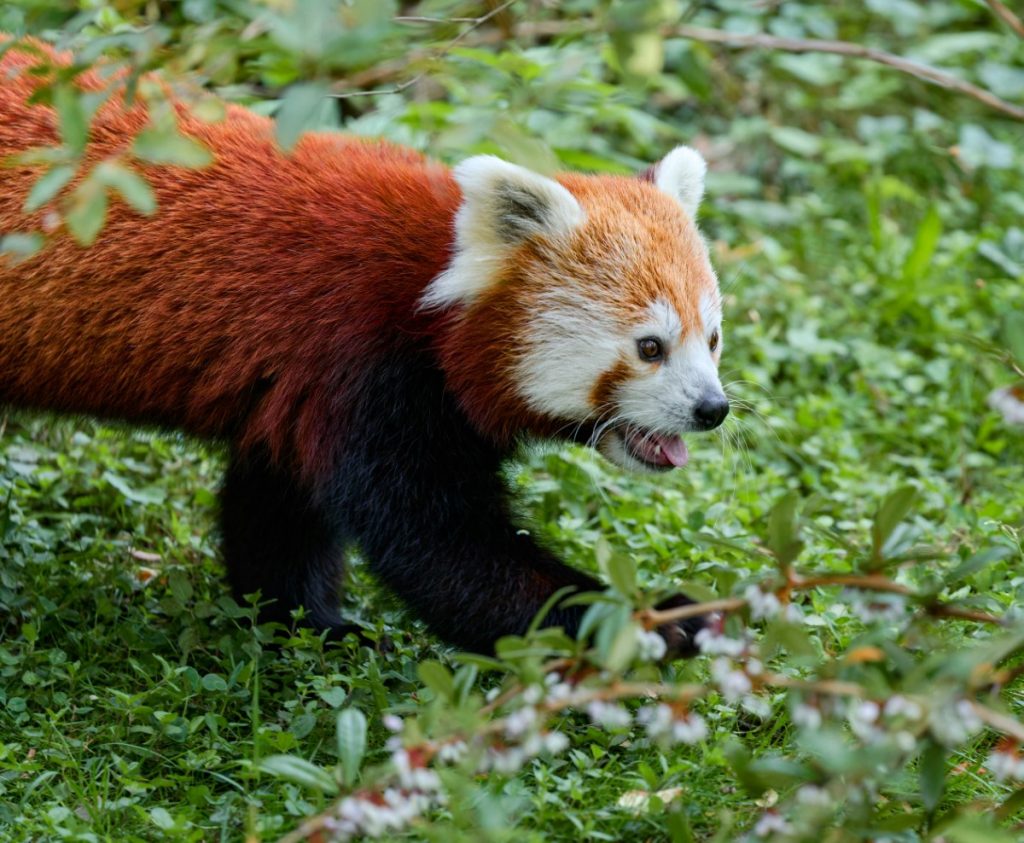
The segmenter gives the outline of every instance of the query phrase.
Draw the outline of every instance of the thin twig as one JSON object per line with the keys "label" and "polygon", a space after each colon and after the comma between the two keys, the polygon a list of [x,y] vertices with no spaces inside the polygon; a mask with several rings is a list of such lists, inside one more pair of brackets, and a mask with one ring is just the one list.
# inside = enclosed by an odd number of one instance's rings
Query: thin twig
{"label": "thin twig", "polygon": [[807,577],[794,575],[790,582],[789,587],[793,590],[805,590],[825,586],[846,586],[864,590],[884,592],[905,595],[912,595],[913,591],[908,587],[893,581],[885,576],[877,574],[858,575],[854,574],[839,574]]}
{"label": "thin twig", "polygon": [[1024,741],[1024,724],[1010,717],[972,700],[971,706],[980,719],[991,727],[1004,734],[1010,735],[1020,741]]}
{"label": "thin twig", "polygon": [[[507,0],[480,17],[472,19],[470,24],[433,55],[434,60],[442,58],[455,47],[466,39],[469,35],[513,5],[516,0]],[[353,91],[331,94],[332,98],[341,99],[362,96],[390,94],[400,93],[416,84],[426,76],[428,71],[424,70],[413,77],[388,89],[383,90]],[[403,67],[407,67],[412,59],[408,59],[403,63]]]}
{"label": "thin twig", "polygon": [[851,42],[832,40],[779,37],[763,33],[753,34],[744,34],[693,26],[678,26],[665,33],[708,43],[718,43],[739,49],[773,49],[796,53],[815,52],[839,55],[867,60],[887,66],[934,85],[945,88],[970,97],[992,108],[1019,120],[1024,120],[1024,108],[1005,101],[985,89],[929,65],[878,49]]}
{"label": "thin twig", "polygon": [[735,611],[746,606],[748,602],[742,598],[723,598],[664,610],[648,609],[638,612],[636,617],[645,627],[649,629],[688,618],[697,617],[717,612],[726,612]]}
{"label": "thin twig", "polygon": [[[746,34],[684,24],[663,28],[660,32],[666,37],[680,37],[706,43],[715,43],[738,49],[767,49],[798,53],[825,53],[870,61],[886,66],[930,84],[967,96],[1015,119],[1024,121],[1024,108],[1006,101],[985,89],[938,68],[879,49],[847,41],[780,37],[764,33]],[[349,88],[372,84],[399,74],[415,62],[432,55],[441,58],[460,42],[476,45],[499,44],[506,40],[504,33],[497,31],[479,32],[472,38],[467,37],[514,2],[510,0],[478,19],[437,53],[413,51],[398,61],[373,68],[349,78],[344,84]],[[597,21],[550,21],[524,22],[516,25],[513,30],[516,41],[597,31]],[[422,79],[428,71],[423,71],[411,79],[387,89],[350,91],[332,95],[338,98],[400,92]]]}
{"label": "thin twig", "polygon": [[[791,591],[804,591],[819,587],[838,586],[869,591],[898,594],[913,599],[922,597],[910,588],[879,574],[858,575],[854,574],[840,574],[803,577],[793,574],[786,588]],[[638,612],[635,617],[648,629],[689,618],[720,612],[729,612],[738,610],[748,605],[744,598],[724,598],[665,610],[646,609]],[[1004,619],[988,613],[964,608],[938,601],[925,604],[922,608],[924,612],[933,617],[947,617],[1001,626],[1005,625]]]}
{"label": "thin twig", "polygon": [[991,8],[995,15],[1005,22],[1018,36],[1024,38],[1024,22],[999,0],[986,0],[987,4]]}
{"label": "thin twig", "polygon": [[928,614],[934,617],[942,617],[965,620],[1001,626],[1007,625],[1005,619],[985,612],[966,609],[949,604],[937,603],[927,607]]}
{"label": "thin twig", "polygon": [[396,16],[392,20],[399,23],[414,23],[438,25],[443,24],[466,23],[475,24],[479,18],[467,17],[442,18],[419,16]]}

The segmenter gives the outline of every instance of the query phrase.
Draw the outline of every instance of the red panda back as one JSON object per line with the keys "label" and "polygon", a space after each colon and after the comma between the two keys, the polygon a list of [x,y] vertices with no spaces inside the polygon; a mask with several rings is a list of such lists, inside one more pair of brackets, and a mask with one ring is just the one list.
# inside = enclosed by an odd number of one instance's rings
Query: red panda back
{"label": "red panda back", "polygon": [[[267,442],[278,455],[320,454],[325,402],[339,403],[348,371],[359,367],[359,358],[422,328],[415,304],[423,288],[448,262],[459,191],[447,170],[404,148],[328,134],[307,134],[288,157],[275,146],[271,122],[235,107],[222,123],[204,124],[180,108],[180,129],[205,143],[216,157],[209,168],[145,167],[145,174],[156,192],[160,210],[147,219],[115,200],[98,243],[83,250],[63,230],[53,235],[42,253],[18,264],[0,257],[0,401],[60,411],[80,412],[172,426],[203,436],[235,436]],[[20,73],[35,62],[12,50],[0,62],[0,157],[57,142],[55,115],[50,108],[24,104],[35,82]],[[89,165],[126,150],[145,123],[145,111],[114,101],[94,121],[87,157]],[[0,232],[40,230],[51,208],[26,217],[21,206],[40,170],[21,166],[0,171]]]}

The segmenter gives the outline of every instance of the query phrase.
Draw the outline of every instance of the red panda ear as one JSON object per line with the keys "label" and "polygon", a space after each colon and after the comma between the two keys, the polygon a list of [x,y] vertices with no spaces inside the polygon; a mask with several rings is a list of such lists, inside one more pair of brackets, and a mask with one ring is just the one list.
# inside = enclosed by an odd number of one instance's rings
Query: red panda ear
{"label": "red panda ear", "polygon": [[652,182],[661,190],[676,199],[690,217],[695,219],[704,191],[704,184],[707,167],[705,160],[695,149],[685,146],[679,146],[666,155],[663,159],[645,172],[642,176]]}
{"label": "red panda ear", "polygon": [[557,238],[570,233],[584,221],[585,215],[578,201],[565,187],[553,180],[493,156],[475,156],[455,167],[454,176],[463,193],[463,200],[455,219],[455,247],[453,260],[447,269],[430,283],[423,297],[423,304],[429,308],[469,302],[495,280],[509,249],[534,236]]}
{"label": "red panda ear", "polygon": [[493,156],[475,156],[459,164],[453,172],[463,194],[463,204],[459,214],[459,239],[481,238],[513,245],[535,235],[557,235],[567,233],[583,221],[583,211],[574,196],[558,182]]}

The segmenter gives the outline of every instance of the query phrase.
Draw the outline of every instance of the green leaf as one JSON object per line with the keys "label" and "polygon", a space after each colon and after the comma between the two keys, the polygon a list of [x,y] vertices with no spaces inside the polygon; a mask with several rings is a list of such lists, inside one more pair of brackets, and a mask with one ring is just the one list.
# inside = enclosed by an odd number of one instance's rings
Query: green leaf
{"label": "green leaf", "polygon": [[1003,545],[997,545],[984,549],[973,555],[954,569],[945,579],[946,585],[953,585],[969,577],[988,566],[1013,556],[1014,552],[1010,547]]}
{"label": "green leaf", "polygon": [[208,673],[202,677],[201,682],[203,689],[214,692],[222,692],[228,690],[228,684],[222,676],[212,673]]}
{"label": "green leaf", "polygon": [[162,830],[169,831],[175,829],[175,823],[171,814],[164,808],[158,806],[151,809],[149,813],[150,817],[154,824]]}
{"label": "green leaf", "polygon": [[337,708],[341,706],[347,697],[347,692],[342,686],[335,686],[330,688],[319,691],[320,698],[332,708]]}
{"label": "green leaf", "polygon": [[168,576],[168,588],[173,596],[181,603],[184,604],[191,600],[194,592],[191,583],[183,571],[179,570],[172,570]]}
{"label": "green leaf", "polygon": [[96,239],[105,224],[107,208],[107,197],[106,190],[93,171],[72,193],[70,205],[64,216],[68,229],[79,244],[85,246],[91,245]]}
{"label": "green leaf", "polygon": [[115,190],[130,206],[143,215],[152,215],[156,210],[157,206],[156,197],[149,183],[132,168],[116,161],[106,161],[97,166],[97,176],[107,187]]}
{"label": "green leaf", "polygon": [[884,546],[896,527],[910,512],[917,500],[918,494],[916,487],[905,485],[896,489],[884,500],[875,517],[872,529],[873,553],[873,561],[877,563],[883,560]]}
{"label": "green leaf", "polygon": [[918,227],[912,247],[903,267],[903,277],[905,281],[913,282],[921,279],[929,268],[937,245],[942,233],[942,222],[936,206],[931,204]]}
{"label": "green leaf", "polygon": [[170,165],[196,169],[208,166],[214,159],[212,154],[203,143],[194,138],[181,134],[173,129],[151,128],[139,133],[132,146],[132,153],[141,160],[155,164]]}
{"label": "green leaf", "polygon": [[636,592],[636,565],[633,559],[626,554],[613,552],[609,549],[605,554],[598,553],[599,566],[617,592],[626,597],[632,597]]}
{"label": "green leaf", "polygon": [[776,144],[785,150],[805,158],[810,158],[816,156],[821,152],[822,144],[822,139],[818,136],[794,127],[781,126],[771,128],[771,138]]}
{"label": "green leaf", "polygon": [[766,539],[766,545],[772,552],[781,568],[786,568],[796,559],[803,547],[803,542],[799,539],[796,521],[796,513],[799,502],[799,495],[795,492],[790,492],[779,499],[773,507],[769,515]]}
{"label": "green leaf", "polygon": [[680,809],[668,811],[666,817],[666,823],[669,839],[673,843],[692,843],[695,839],[689,820],[684,810]]}
{"label": "green leaf", "polygon": [[23,208],[26,213],[34,212],[52,200],[60,191],[74,176],[77,169],[71,165],[59,165],[50,169],[34,183],[24,204]]}
{"label": "green leaf", "polygon": [[261,771],[309,789],[316,790],[328,795],[335,795],[338,791],[338,785],[332,776],[325,770],[303,759],[290,755],[273,755],[263,760],[258,766]]}
{"label": "green leaf", "polygon": [[89,120],[79,91],[69,85],[58,85],[53,92],[53,104],[58,116],[58,123],[62,141],[73,153],[79,154],[84,150],[88,140]]}
{"label": "green leaf", "polygon": [[423,684],[444,699],[451,699],[454,692],[454,681],[451,673],[446,667],[436,660],[428,660],[419,664],[417,671],[419,677]]}
{"label": "green leaf", "polygon": [[343,779],[346,786],[352,786],[357,780],[367,744],[367,721],[365,716],[359,709],[350,707],[341,711],[337,718],[337,738],[338,752],[342,767]]}
{"label": "green leaf", "polygon": [[26,259],[37,253],[43,246],[45,241],[42,235],[37,233],[23,233],[15,232],[0,237],[0,254],[9,255],[15,262]]}
{"label": "green leaf", "polygon": [[1010,354],[1018,365],[1024,366],[1024,311],[1013,311],[1004,314],[1001,330],[1001,338]]}
{"label": "green leaf", "polygon": [[328,85],[319,82],[296,84],[289,88],[284,97],[276,115],[276,136],[278,143],[284,150],[289,151],[294,147],[303,131],[316,125],[315,119],[319,113],[322,101],[329,93]]}
{"label": "green leaf", "polygon": [[989,817],[984,815],[967,815],[958,818],[949,825],[944,825],[941,829],[941,837],[951,843],[1020,843],[1020,839],[1017,834],[997,828]]}
{"label": "green leaf", "polygon": [[946,763],[946,751],[941,745],[935,742],[929,742],[919,758],[919,774],[921,795],[924,806],[929,813],[933,813],[939,802],[945,787]]}

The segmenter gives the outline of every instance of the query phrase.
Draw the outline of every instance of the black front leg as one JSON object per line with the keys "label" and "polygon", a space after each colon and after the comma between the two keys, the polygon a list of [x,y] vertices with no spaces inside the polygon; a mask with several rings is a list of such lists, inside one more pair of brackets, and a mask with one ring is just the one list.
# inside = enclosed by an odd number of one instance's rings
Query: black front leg
{"label": "black front leg", "polygon": [[[376,364],[346,424],[346,458],[338,474],[337,501],[348,522],[347,529],[360,543],[374,573],[401,597],[442,638],[460,647],[488,652],[503,635],[523,634],[546,601],[557,591],[568,586],[579,592],[604,589],[597,580],[562,563],[514,525],[500,466],[506,453],[477,436],[444,388],[441,374],[428,363],[396,359]],[[575,635],[585,607],[552,609],[544,624],[563,627],[569,635]],[[667,637],[677,652],[686,651],[700,620],[671,630]]]}
{"label": "black front leg", "polygon": [[339,593],[343,562],[343,536],[337,515],[319,490],[299,479],[298,473],[275,465],[268,455],[258,450],[247,453],[232,452],[222,492],[222,526],[225,560],[234,594],[239,601],[247,594],[258,592],[266,603],[260,611],[261,620],[291,624],[291,613],[300,606],[305,609],[307,622],[317,630],[329,630],[334,638],[358,629],[343,622],[339,613]]}

